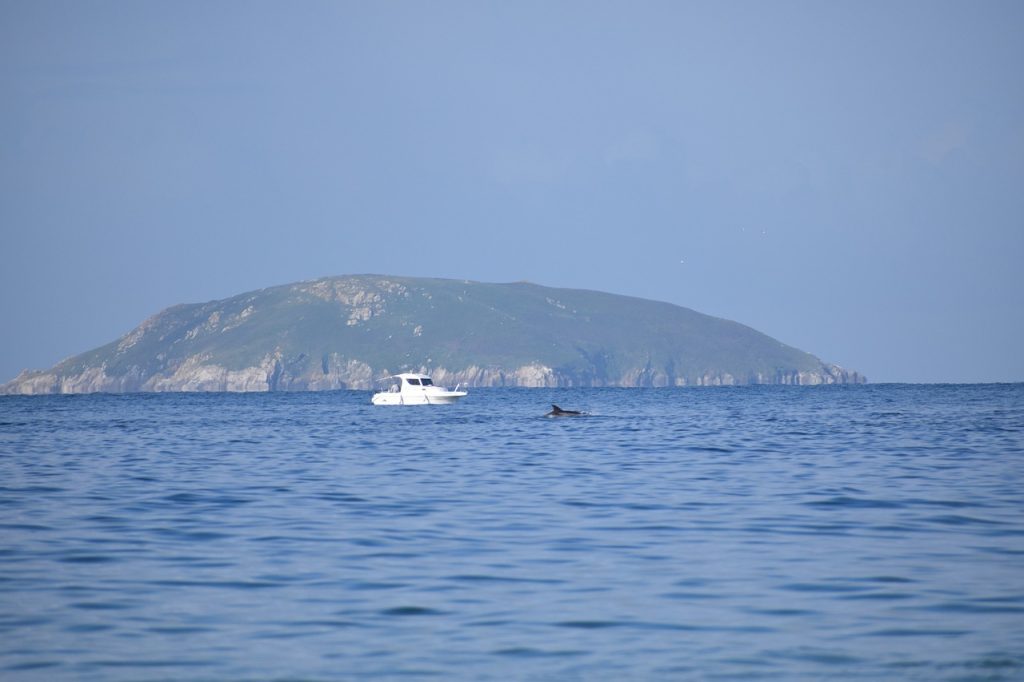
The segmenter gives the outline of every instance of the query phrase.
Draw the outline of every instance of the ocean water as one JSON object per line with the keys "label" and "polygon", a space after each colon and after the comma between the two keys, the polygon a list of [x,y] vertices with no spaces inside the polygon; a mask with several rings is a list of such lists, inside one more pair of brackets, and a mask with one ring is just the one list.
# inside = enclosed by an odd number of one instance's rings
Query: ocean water
{"label": "ocean water", "polygon": [[[373,408],[369,392],[108,396],[0,397],[0,680],[335,680],[339,679],[606,680],[719,679],[1024,680],[1024,385],[870,386],[652,389],[479,389],[454,406]],[[591,414],[572,418],[544,418],[552,403]]]}

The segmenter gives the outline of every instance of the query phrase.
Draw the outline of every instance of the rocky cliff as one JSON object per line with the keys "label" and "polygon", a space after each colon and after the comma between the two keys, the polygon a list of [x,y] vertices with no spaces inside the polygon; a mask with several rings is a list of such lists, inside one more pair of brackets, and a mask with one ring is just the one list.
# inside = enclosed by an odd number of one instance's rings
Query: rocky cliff
{"label": "rocky cliff", "polygon": [[785,345],[750,328],[670,304],[591,291],[555,289],[527,283],[493,284],[451,280],[349,275],[270,288],[204,304],[178,305],[155,315],[118,340],[62,362],[47,371],[26,371],[0,388],[4,394],[161,391],[249,391],[371,389],[379,379],[400,371],[429,372],[439,384],[474,386],[654,386],[860,383],[864,377]]}

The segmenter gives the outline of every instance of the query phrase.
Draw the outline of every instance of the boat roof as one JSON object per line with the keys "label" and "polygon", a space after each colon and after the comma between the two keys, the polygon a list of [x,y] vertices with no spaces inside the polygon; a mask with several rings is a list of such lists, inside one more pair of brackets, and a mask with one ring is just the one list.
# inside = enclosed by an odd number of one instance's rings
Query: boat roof
{"label": "boat roof", "polygon": [[398,373],[400,374],[391,375],[386,378],[404,378],[402,379],[411,378],[420,378],[418,379],[430,378],[430,376],[425,374],[415,373]]}

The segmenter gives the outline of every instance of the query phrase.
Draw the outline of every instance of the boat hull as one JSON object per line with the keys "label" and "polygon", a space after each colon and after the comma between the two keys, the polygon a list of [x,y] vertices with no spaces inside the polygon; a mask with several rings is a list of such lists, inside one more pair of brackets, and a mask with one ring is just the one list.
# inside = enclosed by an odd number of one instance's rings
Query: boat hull
{"label": "boat hull", "polygon": [[374,394],[371,401],[375,405],[416,405],[439,404],[452,404],[468,394],[464,391],[437,391],[433,392],[412,393],[406,392],[383,392]]}

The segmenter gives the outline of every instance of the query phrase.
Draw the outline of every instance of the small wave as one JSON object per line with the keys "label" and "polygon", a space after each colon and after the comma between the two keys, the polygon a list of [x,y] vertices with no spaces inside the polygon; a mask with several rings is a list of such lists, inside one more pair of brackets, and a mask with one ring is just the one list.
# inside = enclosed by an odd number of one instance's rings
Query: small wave
{"label": "small wave", "polygon": [[43,494],[64,492],[66,489],[61,487],[40,485],[28,485],[30,486],[18,487],[0,486],[0,494],[22,495],[25,494]]}
{"label": "small wave", "polygon": [[367,591],[390,590],[403,588],[408,586],[408,583],[404,582],[358,581],[347,585],[346,587],[354,591]]}
{"label": "small wave", "polygon": [[54,528],[48,525],[28,523],[0,523],[0,530],[19,531],[41,532],[54,530]]}
{"label": "small wave", "polygon": [[172,659],[165,660],[158,659],[150,660],[105,660],[93,661],[83,664],[83,667],[94,668],[138,668],[142,669],[163,668],[190,667],[189,668],[210,666],[216,664],[216,661],[210,660]]}
{"label": "small wave", "polygon": [[761,615],[786,618],[793,617],[801,617],[818,615],[822,612],[810,609],[788,608],[752,608],[745,611],[755,615]]}
{"label": "small wave", "polygon": [[1024,614],[1024,605],[1017,605],[1010,603],[986,603],[982,601],[954,601],[922,607],[926,610],[947,613],[990,614]]}
{"label": "small wave", "polygon": [[60,563],[82,564],[88,564],[111,563],[119,560],[118,557],[107,555],[100,555],[89,554],[85,555],[70,555],[57,558]]}
{"label": "small wave", "polygon": [[890,592],[871,592],[847,594],[836,597],[848,601],[897,601],[910,599],[914,599],[918,596],[912,593]]}
{"label": "small wave", "polygon": [[690,452],[728,454],[736,452],[734,448],[715,446],[687,446],[685,449]]}
{"label": "small wave", "polygon": [[659,594],[661,598],[684,601],[697,600],[714,600],[725,599],[726,595],[714,591],[704,592],[682,591],[672,591]]}
{"label": "small wave", "polygon": [[799,592],[812,592],[843,593],[860,592],[869,589],[861,585],[842,583],[790,583],[781,586],[781,589]]}
{"label": "small wave", "polygon": [[75,633],[91,633],[107,631],[114,629],[113,625],[101,623],[76,623],[63,628],[64,632]]}
{"label": "small wave", "polygon": [[923,521],[945,525],[961,526],[966,525],[1003,525],[1003,522],[975,517],[962,515],[941,515],[937,516],[925,517]]}
{"label": "small wave", "polygon": [[58,661],[28,661],[9,665],[2,669],[12,672],[25,672],[57,667],[63,664]]}
{"label": "small wave", "polygon": [[91,611],[125,611],[137,608],[138,604],[135,602],[113,600],[109,601],[90,601],[71,603],[69,606],[76,609]]}
{"label": "small wave", "polygon": [[215,632],[215,628],[203,626],[154,626],[146,628],[146,631],[164,635],[189,635],[210,632]]}
{"label": "small wave", "polygon": [[318,619],[316,620],[304,620],[288,622],[288,627],[303,628],[312,628],[341,629],[365,627],[365,624],[349,620],[333,619]]}
{"label": "small wave", "polygon": [[441,616],[447,612],[428,607],[414,606],[400,606],[383,610],[379,613],[386,616],[396,616],[400,617],[413,616]]}
{"label": "small wave", "polygon": [[365,498],[354,495],[342,493],[324,493],[317,496],[318,499],[331,502],[348,503],[363,503],[369,501]]}
{"label": "small wave", "polygon": [[864,633],[859,636],[868,637],[879,637],[883,638],[898,637],[903,638],[926,637],[957,637],[969,634],[970,630],[956,629],[924,628],[887,628]]}
{"label": "small wave", "polygon": [[770,658],[777,658],[828,665],[839,665],[846,666],[864,664],[864,659],[845,652],[832,650],[802,647],[797,649],[769,652],[765,654]]}
{"label": "small wave", "polygon": [[164,587],[177,587],[223,589],[249,591],[283,587],[283,583],[267,581],[247,580],[199,580],[177,579],[159,579],[144,582],[148,585]]}
{"label": "small wave", "polygon": [[847,508],[870,509],[874,508],[881,509],[898,509],[906,507],[902,503],[889,500],[870,499],[847,496],[836,496],[825,499],[812,501],[804,503],[807,506],[823,508]]}
{"label": "small wave", "polygon": [[618,621],[596,620],[571,620],[553,623],[558,627],[578,629],[600,629],[622,627],[628,624],[626,622]]}
{"label": "small wave", "polygon": [[547,658],[570,657],[585,655],[589,652],[578,650],[544,650],[527,647],[513,647],[492,651],[493,655],[516,658]]}
{"label": "small wave", "polygon": [[509,576],[500,576],[477,574],[466,574],[462,575],[454,575],[445,577],[448,580],[459,582],[479,583],[542,584],[550,585],[559,584],[563,584],[567,581],[560,579],[528,578]]}

